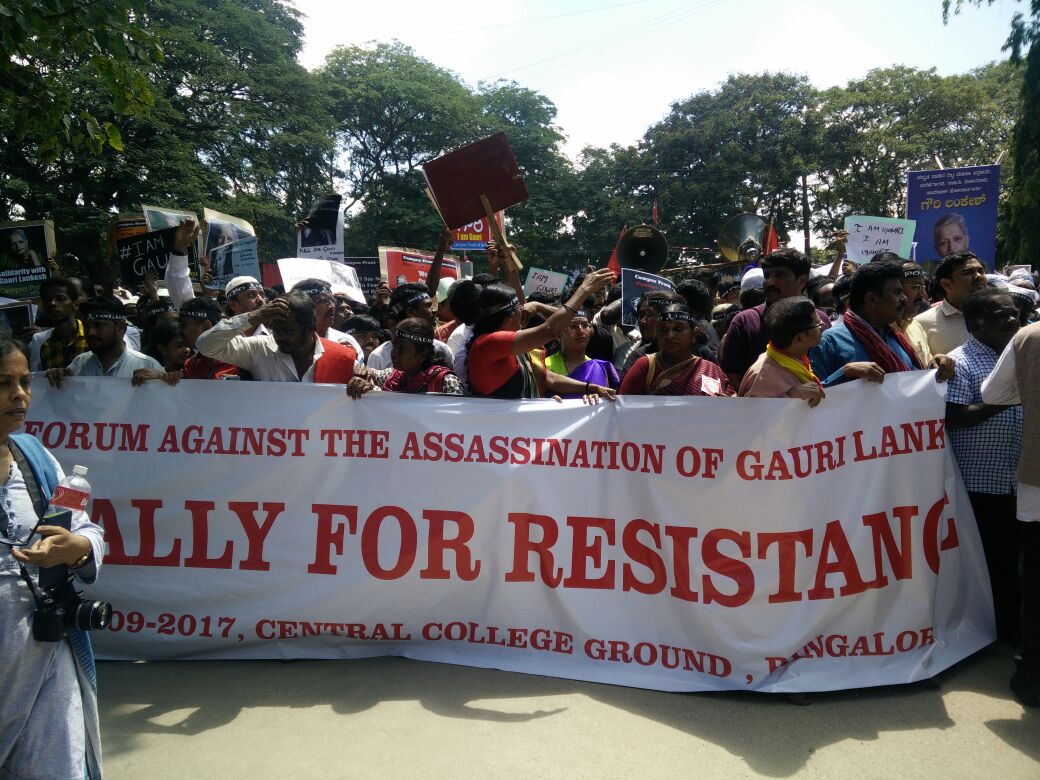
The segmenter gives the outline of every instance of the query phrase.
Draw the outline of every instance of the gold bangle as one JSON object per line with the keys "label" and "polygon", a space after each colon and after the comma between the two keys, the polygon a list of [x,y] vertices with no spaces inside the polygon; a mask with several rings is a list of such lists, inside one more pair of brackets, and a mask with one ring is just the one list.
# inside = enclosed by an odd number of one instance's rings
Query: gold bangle
{"label": "gold bangle", "polygon": [[69,570],[77,570],[83,567],[90,559],[92,555],[92,549],[68,566]]}

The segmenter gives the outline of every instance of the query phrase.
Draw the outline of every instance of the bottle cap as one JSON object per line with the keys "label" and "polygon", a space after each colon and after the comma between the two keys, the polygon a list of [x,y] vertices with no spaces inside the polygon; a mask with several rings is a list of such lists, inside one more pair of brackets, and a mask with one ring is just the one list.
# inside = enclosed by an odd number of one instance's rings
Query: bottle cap
{"label": "bottle cap", "polygon": [[88,467],[80,465],[76,465],[73,469],[73,474],[79,476],[85,476],[88,472]]}

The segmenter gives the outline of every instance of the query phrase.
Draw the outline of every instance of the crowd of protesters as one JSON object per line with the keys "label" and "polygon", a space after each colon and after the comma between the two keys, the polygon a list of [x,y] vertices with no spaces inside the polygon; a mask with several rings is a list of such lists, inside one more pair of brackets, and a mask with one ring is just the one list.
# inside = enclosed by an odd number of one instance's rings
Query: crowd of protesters
{"label": "crowd of protesters", "polygon": [[[865,264],[815,268],[795,249],[779,249],[726,285],[712,269],[696,268],[670,292],[649,292],[635,303],[636,326],[623,325],[621,289],[613,271],[587,269],[558,297],[526,294],[506,248],[488,247],[489,272],[455,282],[432,273],[424,284],[382,285],[369,302],[351,300],[320,279],[306,279],[288,290],[268,289],[251,277],[234,277],[221,293],[190,282],[187,252],[199,228],[187,221],[178,230],[162,290],[152,279],[134,303],[80,278],[50,278],[40,286],[40,317],[29,341],[29,366],[60,388],[66,375],[120,377],[137,385],[158,380],[175,386],[182,379],[337,383],[355,400],[373,391],[507,399],[580,398],[591,404],[625,395],[746,396],[799,399],[814,407],[825,405],[828,388],[855,381],[882,382],[889,373],[932,370],[937,381],[946,383],[949,441],[975,511],[991,577],[999,637],[1022,649],[1012,688],[1023,703],[1040,705],[1040,386],[1029,382],[1040,366],[1037,278],[1021,268],[1008,276],[990,273],[971,251],[950,253],[927,275],[919,264],[886,252]],[[448,239],[442,234],[437,257],[443,256]]]}

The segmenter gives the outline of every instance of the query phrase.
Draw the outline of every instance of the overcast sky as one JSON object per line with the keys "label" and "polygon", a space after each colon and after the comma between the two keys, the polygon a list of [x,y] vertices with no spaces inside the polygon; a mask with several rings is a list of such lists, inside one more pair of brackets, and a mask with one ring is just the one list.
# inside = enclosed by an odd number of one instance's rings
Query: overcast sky
{"label": "overcast sky", "polygon": [[569,139],[565,150],[574,158],[585,145],[631,144],[668,112],[671,103],[702,90],[714,88],[731,73],[782,70],[805,74],[820,88],[846,83],[873,68],[897,64],[936,69],[942,74],[961,73],[1004,56],[1001,51],[1014,11],[1023,5],[1012,0],[997,0],[991,8],[967,8],[944,27],[940,0],[537,0],[495,0],[481,3],[450,0],[377,0],[373,2],[343,2],[339,0],[296,0],[295,5],[305,14],[306,43],[301,62],[308,68],[319,67],[334,46],[396,39],[414,48],[420,55],[460,76],[469,85],[505,77],[546,95],[558,106],[558,124]]}

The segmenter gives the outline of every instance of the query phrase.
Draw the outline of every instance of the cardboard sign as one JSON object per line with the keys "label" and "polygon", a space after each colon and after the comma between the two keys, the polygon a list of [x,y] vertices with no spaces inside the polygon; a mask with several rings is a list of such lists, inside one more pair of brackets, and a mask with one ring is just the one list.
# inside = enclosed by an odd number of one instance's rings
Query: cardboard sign
{"label": "cardboard sign", "polygon": [[529,195],[515,157],[504,133],[499,133],[454,151],[423,165],[423,172],[437,209],[445,223],[450,229],[458,229],[487,217],[480,196],[486,196],[494,213],[528,200]]}
{"label": "cardboard sign", "polygon": [[257,240],[254,236],[220,245],[210,250],[209,254],[210,272],[213,280],[206,286],[210,289],[224,290],[228,282],[234,277],[245,275],[259,280],[261,275],[257,253]]}
{"label": "cardboard sign", "polygon": [[[158,231],[172,227],[178,227],[182,221],[189,220],[199,224],[199,217],[192,211],[148,205],[143,205],[142,208],[148,227],[150,231]],[[204,256],[206,235],[201,229],[196,244],[189,251],[189,255],[193,278],[197,277],[197,264],[198,258]]]}
{"label": "cardboard sign", "polygon": [[56,254],[53,224],[51,220],[11,222],[0,224],[0,296],[15,299],[36,298],[40,282],[49,277],[48,259]]}
{"label": "cardboard sign", "polygon": [[638,325],[636,306],[640,298],[647,293],[657,291],[675,292],[675,284],[666,278],[630,268],[623,268],[621,273],[622,293],[622,324],[628,326],[634,326]]}
{"label": "cardboard sign", "polygon": [[527,275],[524,286],[525,295],[536,292],[557,295],[561,293],[568,281],[568,275],[561,273],[535,268],[530,268]]}
{"label": "cardboard sign", "polygon": [[16,336],[34,323],[34,311],[36,307],[27,302],[0,306],[0,326],[5,327]]}
{"label": "cardboard sign", "polygon": [[[490,221],[485,217],[452,231],[453,237],[452,243],[450,248],[455,251],[464,250],[470,250],[483,251],[494,238]],[[503,226],[503,215],[501,211],[494,215],[501,229]]]}
{"label": "cardboard sign", "polygon": [[205,242],[204,249],[207,254],[218,247],[240,240],[255,236],[255,231],[250,223],[241,219],[206,208],[203,211],[205,223]]}
{"label": "cardboard sign", "polygon": [[916,225],[915,221],[863,215],[852,215],[845,218],[844,228],[848,233],[846,249],[848,259],[858,264],[868,263],[876,255],[885,251],[893,252],[905,259],[909,259]]}
{"label": "cardboard sign", "polygon": [[315,201],[304,220],[306,224],[298,227],[296,232],[298,257],[313,257],[326,260],[343,260],[343,200],[341,194],[329,193]]}
{"label": "cardboard sign", "polygon": [[287,291],[302,280],[309,279],[320,279],[330,283],[333,293],[342,293],[354,301],[362,303],[366,302],[360,283],[359,277],[354,268],[340,262],[311,258],[281,258],[277,262],[283,285]]}
{"label": "cardboard sign", "polygon": [[907,201],[907,217],[916,221],[917,261],[923,264],[939,260],[953,252],[969,250],[976,254],[991,272],[995,268],[997,215],[1000,186],[1000,166],[990,165],[927,171],[913,171],[908,174]]}
{"label": "cardboard sign", "polygon": [[118,240],[149,232],[148,220],[141,214],[134,214],[120,214],[109,223],[107,235],[106,250],[106,257],[112,257]]}
{"label": "cardboard sign", "polygon": [[132,288],[142,282],[147,274],[154,273],[161,279],[165,274],[177,229],[177,226],[122,239],[117,242],[115,254],[120,264],[123,285]]}
{"label": "cardboard sign", "polygon": [[[387,280],[389,287],[393,289],[400,284],[411,282],[425,284],[434,254],[401,248],[380,246],[378,249],[380,261],[380,269],[382,277]],[[440,277],[458,279],[458,260],[447,255],[443,258]]]}

